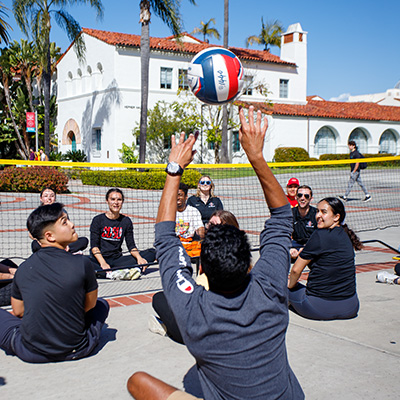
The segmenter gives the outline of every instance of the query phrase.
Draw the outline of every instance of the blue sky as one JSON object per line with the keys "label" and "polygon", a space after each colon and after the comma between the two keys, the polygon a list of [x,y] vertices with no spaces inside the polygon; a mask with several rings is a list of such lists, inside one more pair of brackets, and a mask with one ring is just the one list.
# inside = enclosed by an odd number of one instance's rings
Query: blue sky
{"label": "blue sky", "polygon": [[[292,0],[280,1],[248,0],[244,1],[230,0],[230,23],[229,46],[245,47],[245,39],[251,35],[258,35],[261,30],[261,16],[266,21],[278,19],[286,28],[293,23],[300,22],[304,30],[308,32],[308,95],[318,95],[328,100],[337,98],[341,96],[383,92],[392,87],[400,80],[400,31],[399,27],[400,7],[400,0],[363,0],[337,0],[333,2],[312,0],[296,1]],[[140,34],[139,13],[139,0],[103,0],[105,14],[102,21],[97,21],[93,10],[88,6],[73,7],[68,10],[83,27],[126,33]],[[202,21],[206,22],[211,18],[215,18],[217,30],[223,35],[223,0],[196,0],[198,6],[193,6],[186,0],[182,0],[181,12],[185,30],[190,32]],[[153,16],[150,31],[151,36],[165,37],[170,35],[170,31],[157,17]],[[69,44],[66,34],[53,23],[53,39],[64,51]],[[19,40],[22,36],[10,11],[7,20],[14,29],[10,37]],[[2,0],[6,7],[11,8],[12,0]],[[272,48],[272,53],[279,55],[279,48]],[[211,37],[210,43],[223,44]]]}

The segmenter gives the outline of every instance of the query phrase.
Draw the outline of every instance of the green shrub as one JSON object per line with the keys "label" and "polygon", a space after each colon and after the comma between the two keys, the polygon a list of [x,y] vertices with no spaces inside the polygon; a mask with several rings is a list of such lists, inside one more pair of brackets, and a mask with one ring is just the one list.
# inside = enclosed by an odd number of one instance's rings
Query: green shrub
{"label": "green shrub", "polygon": [[69,150],[64,154],[62,156],[62,160],[76,162],[85,162],[87,161],[87,157],[85,153],[81,150],[77,150],[73,151]]}
{"label": "green shrub", "polygon": [[87,168],[59,168],[59,170],[60,170],[67,175],[69,179],[73,180],[77,180],[81,179],[81,174],[83,171],[87,171]]}
{"label": "green shrub", "polygon": [[[146,190],[162,190],[165,184],[166,174],[164,170],[153,170],[144,172],[134,171],[81,171],[81,177],[82,183],[86,185],[102,186],[113,187],[130,188]],[[187,184],[191,188],[195,188],[202,174],[196,170],[189,169],[185,171],[182,177],[182,182]]]}
{"label": "green shrub", "polygon": [[63,156],[61,152],[59,152],[51,151],[49,154],[49,161],[63,161]]}
{"label": "green shrub", "polygon": [[[346,160],[350,159],[350,157],[349,153],[345,153],[347,154],[324,154],[319,157],[320,161],[333,160]],[[396,161],[392,160],[394,161],[388,161],[376,162],[370,163],[370,166],[389,167],[399,167],[400,165],[400,161]],[[387,154],[377,153],[379,154],[363,154],[365,158],[379,158],[391,156]]]}
{"label": "green shrub", "polygon": [[63,172],[51,167],[36,166],[32,167],[20,167],[22,168],[12,167],[6,168],[2,171],[0,171],[0,191],[23,192],[40,192],[43,188],[48,187],[52,188],[57,193],[67,192],[68,177]]}
{"label": "green shrub", "polygon": [[299,147],[280,147],[275,149],[274,160],[274,162],[292,162],[309,161],[309,156],[308,152],[304,149]]}

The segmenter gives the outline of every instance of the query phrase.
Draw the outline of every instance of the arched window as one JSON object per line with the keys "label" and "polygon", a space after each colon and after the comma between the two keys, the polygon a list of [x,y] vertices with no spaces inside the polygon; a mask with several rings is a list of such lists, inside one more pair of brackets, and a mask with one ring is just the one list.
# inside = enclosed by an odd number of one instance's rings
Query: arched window
{"label": "arched window", "polygon": [[336,140],[335,135],[332,130],[328,127],[323,127],[318,131],[314,141],[314,155],[319,156],[323,154],[336,154]]}
{"label": "arched window", "polygon": [[90,75],[92,75],[92,70],[91,66],[87,66],[87,73]]}
{"label": "arched window", "polygon": [[67,75],[68,79],[71,80],[73,79],[73,75],[71,71],[69,71]]}
{"label": "arched window", "polygon": [[77,74],[81,79],[82,77],[82,72],[80,68],[78,68],[77,70]]}
{"label": "arched window", "polygon": [[350,133],[349,141],[355,141],[357,146],[357,148],[360,153],[367,153],[368,149],[368,140],[366,135],[361,128],[357,128],[353,130],[351,134]]}
{"label": "arched window", "polygon": [[379,153],[396,154],[397,148],[397,142],[396,138],[394,134],[391,130],[385,130],[383,134],[381,136],[379,142]]}
{"label": "arched window", "polygon": [[99,61],[97,64],[97,70],[102,73],[103,71],[103,67],[101,63]]}

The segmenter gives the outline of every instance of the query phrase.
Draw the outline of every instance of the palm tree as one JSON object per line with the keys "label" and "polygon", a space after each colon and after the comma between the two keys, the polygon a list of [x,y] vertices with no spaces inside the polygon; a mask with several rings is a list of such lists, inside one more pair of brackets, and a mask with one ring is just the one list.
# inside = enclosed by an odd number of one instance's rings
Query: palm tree
{"label": "palm tree", "polygon": [[13,0],[13,7],[14,16],[22,32],[28,36],[31,34],[38,49],[42,49],[44,55],[41,59],[43,63],[44,107],[45,105],[44,122],[45,152],[49,156],[50,146],[50,107],[51,73],[50,36],[52,17],[53,15],[57,24],[66,31],[67,35],[71,41],[75,41],[74,46],[77,56],[81,61],[84,57],[85,47],[82,35],[79,35],[81,28],[79,24],[65,9],[68,6],[72,6],[78,4],[88,4],[95,9],[99,18],[103,17],[103,8],[101,0]]}
{"label": "palm tree", "polygon": [[249,36],[246,40],[246,47],[254,43],[264,45],[264,50],[269,52],[269,46],[276,46],[281,47],[281,35],[284,29],[281,23],[277,19],[273,22],[267,22],[265,25],[262,17],[261,19],[262,25],[261,33],[257,36],[253,35],[254,36]]}
{"label": "palm tree", "polygon": [[205,24],[202,20],[200,23],[201,27],[196,27],[192,32],[192,34],[202,34],[203,36],[203,41],[208,43],[210,41],[206,38],[209,37],[214,37],[218,40],[220,39],[220,35],[217,29],[213,27],[211,27],[211,24],[215,24],[215,20],[216,19],[212,18],[207,22]]}
{"label": "palm tree", "polygon": [[29,107],[31,112],[34,112],[33,102],[32,87],[32,74],[37,65],[35,52],[33,43],[28,41],[24,39],[21,39],[21,44],[14,40],[14,41],[10,47],[10,62],[13,67],[20,71],[21,74],[25,81],[28,93]]}
{"label": "palm tree", "polygon": [[[141,108],[139,146],[139,163],[144,163],[146,154],[147,119],[148,103],[149,60],[150,56],[150,44],[149,27],[152,11],[170,28],[173,34],[178,36],[181,32],[181,19],[179,11],[180,0],[140,0],[140,12],[141,34]],[[195,0],[189,0],[191,4],[195,4]]]}
{"label": "palm tree", "polygon": [[10,29],[12,30],[11,26],[3,19],[3,16],[8,17],[8,15],[5,10],[8,10],[1,1],[0,3],[0,35],[1,41],[8,45],[9,41],[9,37],[8,30]]}

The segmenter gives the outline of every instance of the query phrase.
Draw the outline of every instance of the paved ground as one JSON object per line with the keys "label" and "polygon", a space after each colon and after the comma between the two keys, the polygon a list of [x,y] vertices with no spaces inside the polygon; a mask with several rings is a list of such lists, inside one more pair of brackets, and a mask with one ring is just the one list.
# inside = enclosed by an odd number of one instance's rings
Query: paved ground
{"label": "paved ground", "polygon": [[[362,173],[364,182],[372,196],[372,201],[365,203],[361,201],[364,195],[356,184],[346,204],[347,217],[346,221],[353,230],[361,231],[390,226],[400,226],[400,175],[398,169],[371,169]],[[214,193],[221,198],[225,209],[235,214],[242,229],[246,230],[253,246],[258,246],[258,238],[268,212],[260,185],[255,175],[235,178],[224,178],[225,170],[215,170],[212,175],[215,179],[216,188]],[[31,211],[39,205],[39,197],[37,193],[22,193],[0,192],[0,229],[1,257],[21,256],[26,258],[31,254],[29,238],[26,229],[26,220]],[[80,181],[70,181],[69,186],[70,193],[58,195],[57,200],[64,203],[71,219],[75,224],[79,236],[90,237],[89,227],[94,216],[108,210],[104,197],[108,188],[82,185]],[[136,245],[142,250],[152,246],[154,239],[154,225],[161,191],[124,189],[125,201],[122,212],[130,217],[134,226]],[[314,206],[322,197],[343,195],[350,175],[348,170],[292,170],[286,173],[280,173],[275,176],[284,188],[289,178],[296,175],[302,184],[309,184],[314,190]],[[240,172],[249,174],[249,169]],[[192,189],[189,194],[195,194]]]}
{"label": "paved ground", "polygon": [[[86,359],[70,362],[33,365],[24,363],[15,357],[7,356],[0,350],[0,398],[4,400],[82,399],[88,400],[111,399],[131,399],[125,388],[128,377],[135,371],[144,370],[180,388],[184,388],[195,395],[200,393],[194,365],[194,360],[185,347],[166,338],[153,334],[147,330],[147,318],[152,312],[151,295],[161,287],[158,271],[154,269],[137,282],[120,282],[100,281],[100,294],[108,299],[112,307],[107,325],[104,329],[103,338],[96,354]],[[291,313],[287,337],[287,344],[290,363],[300,382],[308,399],[398,399],[397,375],[400,365],[400,325],[395,315],[400,300],[400,287],[375,283],[376,270],[391,268],[394,264],[391,253],[378,244],[369,244],[367,249],[357,254],[357,283],[361,306],[359,316],[355,319],[347,321],[309,321]],[[399,243],[398,227],[381,231],[361,233],[362,239],[379,239],[397,248]]]}

